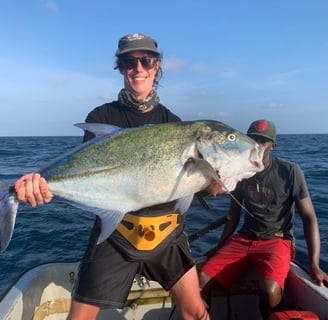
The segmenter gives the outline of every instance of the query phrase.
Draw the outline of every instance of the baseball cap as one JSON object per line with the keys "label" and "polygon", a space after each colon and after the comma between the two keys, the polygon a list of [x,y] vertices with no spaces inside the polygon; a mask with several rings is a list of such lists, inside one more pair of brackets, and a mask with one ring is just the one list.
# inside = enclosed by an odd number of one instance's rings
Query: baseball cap
{"label": "baseball cap", "polygon": [[148,36],[141,33],[135,33],[131,34],[128,34],[124,36],[119,40],[118,44],[118,48],[116,52],[116,56],[119,56],[128,52],[141,50],[150,51],[159,55],[160,53],[157,49],[158,46],[156,40],[155,40]]}
{"label": "baseball cap", "polygon": [[257,120],[253,122],[252,123],[247,131],[247,135],[251,137],[253,136],[257,136],[266,138],[271,140],[276,143],[276,129],[274,123],[270,121],[266,120]]}

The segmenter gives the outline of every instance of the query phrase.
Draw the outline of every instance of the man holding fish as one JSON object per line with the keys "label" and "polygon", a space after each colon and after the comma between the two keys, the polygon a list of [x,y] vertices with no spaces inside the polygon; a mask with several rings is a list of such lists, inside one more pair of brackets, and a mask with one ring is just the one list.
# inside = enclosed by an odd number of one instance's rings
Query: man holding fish
{"label": "man holding fish", "polygon": [[[200,295],[195,262],[191,254],[187,238],[183,231],[184,225],[184,214],[188,208],[195,192],[206,189],[213,195],[233,190],[239,180],[249,177],[263,169],[262,160],[263,150],[250,138],[221,123],[213,121],[183,122],[160,103],[155,89],[162,74],[161,63],[162,58],[155,40],[143,34],[137,33],[124,36],[119,41],[116,56],[116,68],[124,77],[124,87],[120,92],[117,100],[95,108],[86,118],[84,141],[88,141],[96,136],[104,134],[107,129],[95,124],[107,124],[130,129],[120,130],[111,127],[107,130],[113,135],[97,137],[68,155],[56,160],[40,172],[23,176],[15,184],[18,200],[35,206],[51,201],[53,194],[74,201],[83,194],[89,199],[78,202],[89,206],[98,217],[91,233],[88,246],[80,266],[79,273],[72,295],[72,302],[68,319],[95,319],[100,308],[123,308],[135,275],[140,274],[151,280],[157,281],[172,294],[182,319],[189,320],[207,320],[209,316]],[[83,153],[92,160],[92,168],[79,174],[79,179],[89,181],[90,176],[99,174],[99,178],[93,179],[83,191],[83,183],[75,184],[68,177],[77,175],[84,160]],[[100,202],[98,197],[109,184],[110,193],[103,195]],[[68,162],[70,174],[59,172]],[[130,164],[120,171],[122,162]],[[104,168],[114,161],[110,170]],[[8,241],[4,239],[2,247],[6,247]],[[112,178],[103,177],[108,171]],[[63,185],[60,181],[63,176],[66,180]],[[60,179],[53,178],[57,172]],[[117,145],[110,140],[118,141]]]}
{"label": "man holding fish", "polygon": [[[173,231],[154,248],[149,250],[146,245],[136,249],[137,243],[130,243],[126,238],[127,232],[122,223],[107,240],[97,246],[97,241],[102,223],[97,218],[91,234],[88,247],[81,264],[78,280],[72,295],[73,299],[68,319],[95,319],[100,307],[108,307],[119,308],[123,307],[136,273],[141,273],[160,282],[164,288],[171,292],[183,319],[209,319],[208,314],[199,295],[197,273],[189,249],[187,239],[183,232],[182,214],[178,214],[181,220]],[[106,104],[94,109],[86,118],[86,122],[111,124],[122,128],[133,127],[149,124],[181,121],[178,117],[160,104],[155,88],[162,74],[161,63],[161,55],[157,48],[156,41],[145,35],[136,33],[127,35],[121,38],[118,45],[116,67],[124,78],[124,87],[119,94],[118,101]],[[33,206],[51,201],[52,195],[49,191],[45,179],[38,174],[23,176],[15,185],[19,200],[28,202]],[[174,213],[174,202],[140,210],[130,215],[128,223],[137,223],[145,217],[150,216],[155,220],[159,217],[163,218],[169,213]],[[89,131],[85,131],[84,142],[95,136]],[[150,238],[155,236],[152,230],[142,230]],[[217,184],[213,188],[212,193],[220,192],[221,187]],[[160,260],[160,265],[155,265]]]}

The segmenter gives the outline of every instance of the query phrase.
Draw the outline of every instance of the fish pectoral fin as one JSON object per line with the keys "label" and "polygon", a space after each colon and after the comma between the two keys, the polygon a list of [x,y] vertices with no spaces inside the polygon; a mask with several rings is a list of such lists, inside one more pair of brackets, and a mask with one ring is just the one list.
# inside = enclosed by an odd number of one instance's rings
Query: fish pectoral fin
{"label": "fish pectoral fin", "polygon": [[187,173],[187,177],[197,172],[202,174],[213,179],[219,183],[222,184],[222,183],[217,173],[213,167],[205,160],[203,159],[190,157],[184,164],[184,169]]}
{"label": "fish pectoral fin", "polygon": [[123,218],[125,214],[125,213],[119,211],[115,211],[102,209],[96,208],[98,209],[93,210],[93,213],[100,217],[101,221],[101,232],[98,239],[98,244],[99,244],[107,239],[112,233],[116,228],[119,223]]}
{"label": "fish pectoral fin", "polygon": [[78,124],[74,124],[74,126],[78,127],[84,130],[92,132],[95,136],[99,136],[110,135],[114,134],[124,129],[121,128],[116,126],[100,123],[76,123]]}

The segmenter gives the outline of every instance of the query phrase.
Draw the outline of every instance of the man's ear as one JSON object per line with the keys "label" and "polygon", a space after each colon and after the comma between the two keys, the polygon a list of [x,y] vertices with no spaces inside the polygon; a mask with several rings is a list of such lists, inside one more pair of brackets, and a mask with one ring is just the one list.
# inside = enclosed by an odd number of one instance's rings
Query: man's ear
{"label": "man's ear", "polygon": [[272,146],[271,150],[274,150],[276,148],[277,144],[274,142],[272,142]]}

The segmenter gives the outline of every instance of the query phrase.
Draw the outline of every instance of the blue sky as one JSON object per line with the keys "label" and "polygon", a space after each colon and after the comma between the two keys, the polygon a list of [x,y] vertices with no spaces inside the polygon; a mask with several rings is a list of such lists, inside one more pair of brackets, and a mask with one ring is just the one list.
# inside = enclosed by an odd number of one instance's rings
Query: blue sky
{"label": "blue sky", "polygon": [[263,118],[274,120],[279,133],[328,133],[327,123],[328,117],[328,2],[324,0],[237,0],[223,1],[219,0],[131,1],[91,0],[1,0],[0,5],[0,136],[81,135],[80,129],[73,127],[74,123],[83,122],[88,112],[97,106],[115,99],[123,84],[122,76],[113,67],[118,38],[128,33],[141,32],[156,38],[164,57],[163,65],[164,73],[158,92],[162,103],[185,120],[209,119],[220,120],[244,132],[252,120]]}

